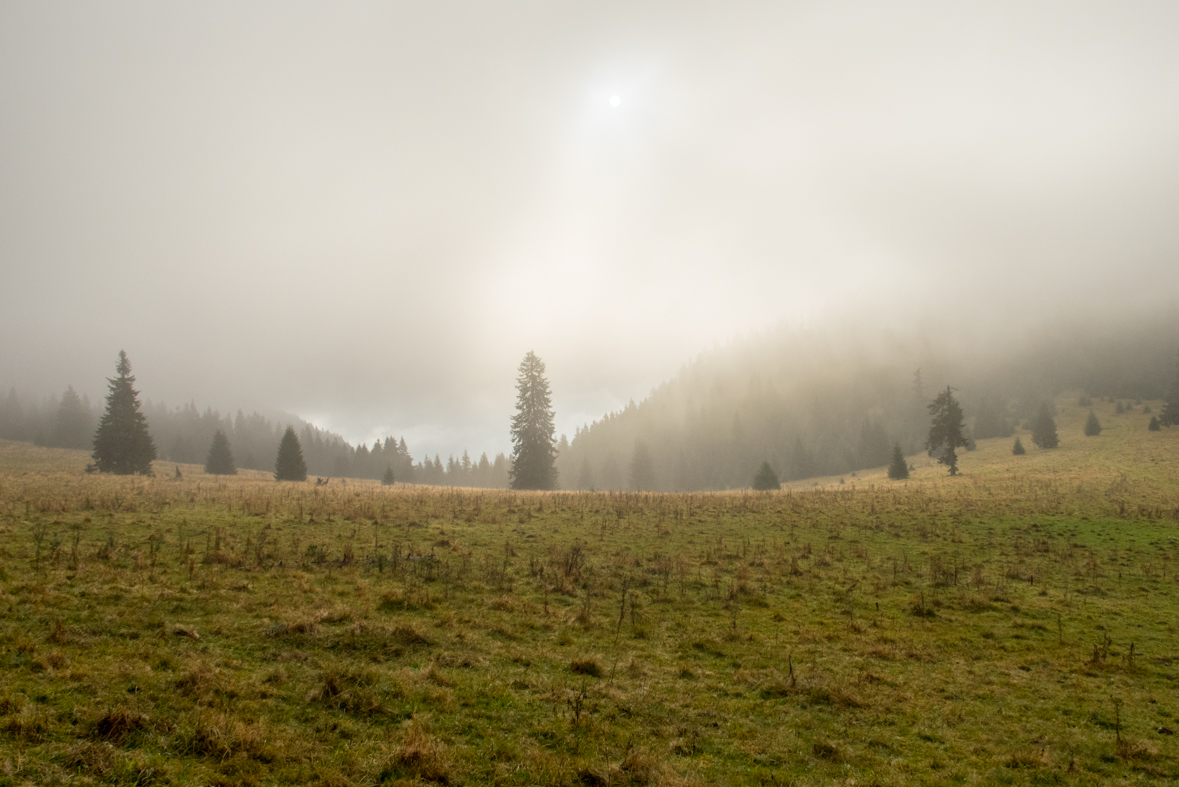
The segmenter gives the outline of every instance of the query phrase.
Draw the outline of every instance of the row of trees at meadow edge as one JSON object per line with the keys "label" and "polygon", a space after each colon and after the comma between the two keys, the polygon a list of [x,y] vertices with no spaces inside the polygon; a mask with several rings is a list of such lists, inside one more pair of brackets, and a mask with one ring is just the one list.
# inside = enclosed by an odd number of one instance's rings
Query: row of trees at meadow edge
{"label": "row of trees at meadow edge", "polygon": [[[385,479],[390,470],[397,481],[452,486],[508,487],[510,463],[504,454],[472,460],[467,452],[444,462],[439,456],[415,462],[404,439],[386,438],[369,445],[352,446],[343,438],[290,415],[277,422],[255,412],[248,416],[240,410],[232,417],[207,407],[203,412],[192,403],[172,408],[162,402],[139,402],[136,391],[135,408],[141,415],[155,451],[154,459],[184,464],[207,464],[219,433],[232,461],[233,468],[273,471],[275,459],[288,422],[293,424],[309,474],[314,476]],[[14,389],[0,399],[0,439],[25,441],[48,447],[93,450],[102,412],[70,385],[62,396],[39,400],[20,397]],[[125,353],[121,353],[111,385],[125,376],[133,382]]]}

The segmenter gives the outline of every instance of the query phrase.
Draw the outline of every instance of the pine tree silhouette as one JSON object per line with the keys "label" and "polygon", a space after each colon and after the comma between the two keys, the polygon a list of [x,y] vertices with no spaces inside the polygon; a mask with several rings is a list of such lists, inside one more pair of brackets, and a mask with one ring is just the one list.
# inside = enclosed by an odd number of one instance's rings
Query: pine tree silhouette
{"label": "pine tree silhouette", "polygon": [[1017,436],[1015,439],[1012,450],[1013,455],[1022,455],[1026,454],[1026,450],[1023,445],[1020,438]]}
{"label": "pine tree silhouette", "polygon": [[157,454],[138,400],[138,393],[133,386],[135,378],[131,373],[131,366],[125,351],[120,351],[116,369],[117,377],[108,379],[109,391],[106,397],[106,410],[101,419],[94,438],[93,457],[97,471],[124,475],[135,474],[152,475],[151,464]]}
{"label": "pine tree silhouette", "polygon": [[956,448],[967,446],[967,440],[964,435],[964,424],[962,408],[952,394],[952,388],[947,386],[946,390],[938,395],[928,407],[931,417],[931,421],[926,446],[930,456],[937,456],[939,463],[947,465],[951,476],[958,475]]}
{"label": "pine tree silhouette", "polygon": [[558,477],[555,461],[556,453],[554,434],[555,430],[549,385],[544,376],[545,364],[530,350],[518,367],[517,390],[517,413],[511,418],[511,435],[513,443],[512,464],[509,472],[511,489],[526,489],[549,490],[556,488]]}
{"label": "pine tree silhouette", "polygon": [[237,475],[237,470],[227,437],[222,430],[218,429],[215,433],[205,464],[205,472],[214,475]]}
{"label": "pine tree silhouette", "polygon": [[1032,424],[1032,441],[1038,447],[1044,449],[1050,449],[1058,447],[1059,441],[1055,422],[1047,403],[1044,403]]}
{"label": "pine tree silhouette", "polygon": [[768,461],[764,461],[754,476],[752,484],[753,489],[759,491],[768,491],[780,489],[781,485],[780,479],[769,463]]}
{"label": "pine tree silhouette", "polygon": [[288,426],[281,439],[276,460],[275,471],[275,478],[279,481],[305,481],[307,477],[307,470],[300,443],[293,427]]}
{"label": "pine tree silhouette", "polygon": [[1093,410],[1090,410],[1087,420],[1084,426],[1084,434],[1087,436],[1098,436],[1102,430],[1102,428]]}
{"label": "pine tree silhouette", "polygon": [[892,459],[888,469],[888,478],[895,480],[903,480],[909,478],[909,472],[908,465],[903,451],[899,445],[895,445],[893,451]]}

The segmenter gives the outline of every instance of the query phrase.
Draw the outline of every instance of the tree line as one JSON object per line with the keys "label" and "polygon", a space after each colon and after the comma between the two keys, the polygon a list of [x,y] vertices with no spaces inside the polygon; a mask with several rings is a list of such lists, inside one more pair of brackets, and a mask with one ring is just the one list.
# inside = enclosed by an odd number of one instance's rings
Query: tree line
{"label": "tree line", "polygon": [[[136,401],[136,408],[141,413],[155,449],[154,459],[184,464],[205,464],[217,434],[222,433],[236,468],[273,471],[280,442],[288,426],[292,427],[299,442],[309,476],[383,479],[390,470],[398,482],[434,485],[507,488],[511,461],[503,454],[472,460],[467,452],[444,461],[438,456],[415,462],[404,439],[390,436],[371,445],[352,445],[340,436],[291,415],[274,421],[256,412],[247,415],[240,409],[232,416],[207,407],[202,411],[193,403],[171,407],[164,402]],[[20,397],[14,388],[0,399],[0,439],[31,442],[46,447],[93,450],[102,411],[84,394],[79,396],[71,384],[60,397],[52,396],[39,400]],[[121,352],[114,380],[125,362],[128,377],[131,364]]]}

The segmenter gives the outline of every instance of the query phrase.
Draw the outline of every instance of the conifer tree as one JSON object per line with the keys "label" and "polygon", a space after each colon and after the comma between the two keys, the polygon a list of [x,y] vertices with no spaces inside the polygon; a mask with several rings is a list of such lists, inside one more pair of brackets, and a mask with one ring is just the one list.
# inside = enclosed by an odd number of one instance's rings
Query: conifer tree
{"label": "conifer tree", "polygon": [[764,461],[754,476],[752,483],[752,489],[759,491],[770,491],[780,489],[781,485],[780,479],[768,461]]}
{"label": "conifer tree", "polygon": [[117,378],[108,378],[109,390],[106,399],[106,410],[100,421],[94,439],[92,456],[98,471],[124,475],[135,474],[152,475],[151,464],[157,454],[138,400],[138,393],[133,386],[135,378],[131,373],[131,366],[125,351],[120,351],[116,368]]}
{"label": "conifer tree", "polygon": [[956,449],[968,445],[964,433],[964,424],[962,408],[952,394],[953,389],[947,385],[946,390],[938,395],[928,407],[931,420],[926,446],[930,456],[937,456],[939,463],[947,465],[951,476],[958,475]]}
{"label": "conifer tree", "polygon": [[227,437],[223,431],[219,429],[215,432],[205,463],[205,473],[213,475],[237,475],[237,470]]}
{"label": "conifer tree", "polygon": [[1056,424],[1047,403],[1043,403],[1039,412],[1032,424],[1032,441],[1038,447],[1044,449],[1050,449],[1058,447],[1059,443]]}
{"label": "conifer tree", "polygon": [[888,468],[888,478],[895,480],[901,480],[909,478],[908,464],[903,451],[899,444],[894,446],[891,463]]}
{"label": "conifer tree", "polygon": [[1161,422],[1157,416],[1152,415],[1152,416],[1148,424],[1148,431],[1161,431]]}
{"label": "conifer tree", "polygon": [[1019,436],[1018,435],[1015,439],[1012,450],[1013,455],[1022,455],[1026,454],[1026,450],[1023,445]]}
{"label": "conifer tree", "polygon": [[1093,410],[1090,410],[1087,420],[1084,426],[1084,434],[1087,436],[1098,436],[1102,430],[1102,428]]}
{"label": "conifer tree", "polygon": [[382,485],[391,486],[395,484],[395,475],[392,466],[387,466],[381,481]]}
{"label": "conifer tree", "polygon": [[299,440],[293,427],[288,426],[281,439],[277,455],[275,469],[275,478],[279,481],[305,481],[307,477],[307,470]]}
{"label": "conifer tree", "polygon": [[550,490],[556,488],[558,477],[555,465],[556,451],[554,419],[549,385],[544,375],[546,365],[530,350],[518,367],[517,390],[517,411],[511,420],[511,435],[513,443],[512,462],[509,472],[511,489]]}

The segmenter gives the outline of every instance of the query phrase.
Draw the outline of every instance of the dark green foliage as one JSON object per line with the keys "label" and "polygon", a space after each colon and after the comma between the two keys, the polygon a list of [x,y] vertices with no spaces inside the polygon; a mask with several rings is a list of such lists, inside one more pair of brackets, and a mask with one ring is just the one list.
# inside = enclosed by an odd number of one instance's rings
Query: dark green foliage
{"label": "dark green foliage", "polygon": [[1026,450],[1023,445],[1021,439],[1017,436],[1015,439],[1012,450],[1013,455],[1017,455],[1017,456],[1026,454]]}
{"label": "dark green foliage", "polygon": [[56,414],[51,445],[55,447],[81,449],[90,447],[93,427],[89,405],[84,403],[70,385],[63,396]]}
{"label": "dark green foliage", "polygon": [[230,448],[228,438],[222,430],[218,429],[215,433],[205,463],[205,472],[214,475],[237,475],[237,470],[234,458]]}
{"label": "dark green foliage", "polygon": [[948,465],[951,476],[958,474],[956,448],[967,446],[967,440],[964,434],[964,424],[962,408],[954,397],[952,388],[947,386],[946,390],[938,395],[928,407],[931,418],[931,423],[926,444],[930,456],[936,456],[940,464]]}
{"label": "dark green foliage", "polygon": [[636,491],[652,491],[656,486],[656,477],[654,465],[650,450],[644,441],[638,440],[635,445],[629,470],[629,477],[631,488]]}
{"label": "dark green foliage", "polygon": [[1173,425],[1179,425],[1179,364],[1177,364],[1175,377],[1168,392],[1161,411],[1158,417],[1161,425],[1169,427]]}
{"label": "dark green foliage", "polygon": [[1044,403],[1031,425],[1033,443],[1038,447],[1044,449],[1050,449],[1058,447],[1059,443],[1056,424],[1048,405]]}
{"label": "dark green foliage", "polygon": [[300,443],[293,427],[288,426],[280,442],[275,465],[275,478],[279,481],[305,481],[307,477],[307,471]]}
{"label": "dark green foliage", "polygon": [[753,479],[752,486],[754,490],[763,491],[767,491],[780,489],[781,485],[780,480],[777,474],[773,469],[768,461],[764,461],[755,475]]}
{"label": "dark green foliage", "polygon": [[[395,476],[393,468],[391,466],[387,466],[384,474],[381,480],[382,485],[391,486],[395,484]],[[484,461],[486,461],[486,457],[484,455]]]}
{"label": "dark green foliage", "polygon": [[1102,430],[1100,423],[1095,415],[1094,411],[1090,410],[1088,417],[1084,426],[1084,434],[1087,436],[1096,436],[1100,434]]}
{"label": "dark green foliage", "polygon": [[510,485],[513,489],[551,490],[556,488],[558,476],[555,464],[556,452],[555,432],[549,385],[544,375],[546,365],[530,350],[518,367],[517,390],[517,411],[511,421],[511,434],[513,445]]}
{"label": "dark green foliage", "polygon": [[899,445],[896,445],[893,450],[892,460],[888,468],[888,478],[895,480],[901,480],[909,478],[909,468],[903,451]]}
{"label": "dark green foliage", "polygon": [[1152,416],[1148,425],[1148,431],[1161,431],[1161,423],[1158,417],[1152,415]]}
{"label": "dark green foliage", "polygon": [[1126,410],[1122,402],[1118,401],[1116,404],[1115,411],[1116,414],[1124,414]]}
{"label": "dark green foliage", "polygon": [[135,378],[131,373],[131,366],[125,352],[120,351],[116,369],[117,377],[108,379],[109,387],[106,410],[100,421],[94,440],[93,456],[97,471],[124,475],[135,474],[152,475],[151,464],[157,454],[138,400],[138,393],[133,386]]}

